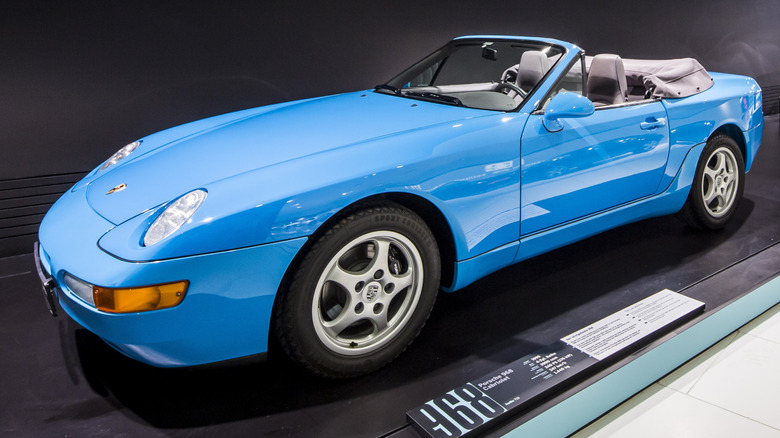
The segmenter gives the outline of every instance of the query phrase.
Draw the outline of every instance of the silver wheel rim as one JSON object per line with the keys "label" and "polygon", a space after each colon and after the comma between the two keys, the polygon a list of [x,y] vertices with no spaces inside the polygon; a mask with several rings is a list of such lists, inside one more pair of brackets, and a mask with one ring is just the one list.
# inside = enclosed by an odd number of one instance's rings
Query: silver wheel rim
{"label": "silver wheel rim", "polygon": [[701,191],[704,205],[710,215],[715,218],[720,218],[729,212],[733,205],[736,198],[737,189],[739,182],[739,178],[737,162],[735,157],[731,150],[725,147],[719,147],[709,157],[704,168]]}
{"label": "silver wheel rim", "polygon": [[390,231],[378,231],[365,234],[353,240],[343,247],[327,264],[317,283],[312,303],[312,320],[317,335],[324,346],[334,352],[345,355],[360,355],[373,352],[390,342],[408,323],[418,304],[423,281],[423,267],[420,253],[412,242],[401,234]]}

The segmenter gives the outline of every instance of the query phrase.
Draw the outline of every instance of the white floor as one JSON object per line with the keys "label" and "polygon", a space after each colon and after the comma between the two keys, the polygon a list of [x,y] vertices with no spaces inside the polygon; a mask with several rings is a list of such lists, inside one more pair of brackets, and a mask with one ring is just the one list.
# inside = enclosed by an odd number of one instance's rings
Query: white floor
{"label": "white floor", "polygon": [[674,438],[721,437],[780,438],[780,303],[665,377],[628,400],[573,436],[574,438],[597,437],[627,437],[638,438],[651,437]]}

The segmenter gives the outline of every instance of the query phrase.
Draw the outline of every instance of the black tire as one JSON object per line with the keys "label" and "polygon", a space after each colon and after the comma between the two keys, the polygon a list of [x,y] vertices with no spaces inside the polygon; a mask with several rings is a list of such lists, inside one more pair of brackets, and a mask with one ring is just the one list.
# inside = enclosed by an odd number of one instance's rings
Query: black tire
{"label": "black tire", "polygon": [[283,350],[295,361],[313,373],[333,378],[355,377],[376,370],[396,358],[416,337],[427,320],[436,298],[440,279],[440,261],[438,247],[431,231],[420,217],[403,207],[392,203],[360,210],[346,216],[314,240],[298,266],[277,304],[274,321],[276,336]]}
{"label": "black tire", "polygon": [[743,194],[745,182],[744,159],[738,146],[732,138],[723,134],[718,134],[708,140],[699,160],[691,189],[685,204],[678,215],[683,221],[696,228],[715,230],[723,228],[736,211]]}

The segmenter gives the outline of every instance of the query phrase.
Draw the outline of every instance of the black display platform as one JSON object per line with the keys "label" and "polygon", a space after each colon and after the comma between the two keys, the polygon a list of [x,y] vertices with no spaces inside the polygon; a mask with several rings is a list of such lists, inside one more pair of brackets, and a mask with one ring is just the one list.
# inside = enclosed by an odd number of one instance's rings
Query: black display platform
{"label": "black display platform", "polygon": [[0,343],[4,348],[0,365],[0,432],[40,436],[128,435],[159,436],[267,435],[272,436],[414,436],[416,432],[407,424],[405,413],[444,392],[501,367],[664,288],[680,291],[706,303],[705,315],[740,296],[780,271],[780,258],[774,258],[780,237],[780,130],[777,116],[767,117],[762,147],[747,180],[745,195],[735,220],[723,231],[714,233],[691,230],[672,217],[657,218],[622,227],[502,270],[454,294],[441,293],[429,321],[417,341],[391,365],[371,375],[346,381],[323,380],[302,373],[272,350],[268,360],[249,358],[220,364],[184,369],[156,369],[126,358],[65,317],[53,319],[46,312],[31,255],[0,259]]}

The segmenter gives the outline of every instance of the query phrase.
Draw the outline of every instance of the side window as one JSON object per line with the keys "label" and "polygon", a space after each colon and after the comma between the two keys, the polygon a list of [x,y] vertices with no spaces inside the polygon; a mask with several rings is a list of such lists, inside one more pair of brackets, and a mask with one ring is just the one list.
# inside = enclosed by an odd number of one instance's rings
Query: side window
{"label": "side window", "polygon": [[562,91],[572,92],[582,95],[584,94],[583,87],[583,78],[581,57],[577,59],[579,60],[571,66],[551,91],[543,103],[540,109],[544,109],[553,97]]}

